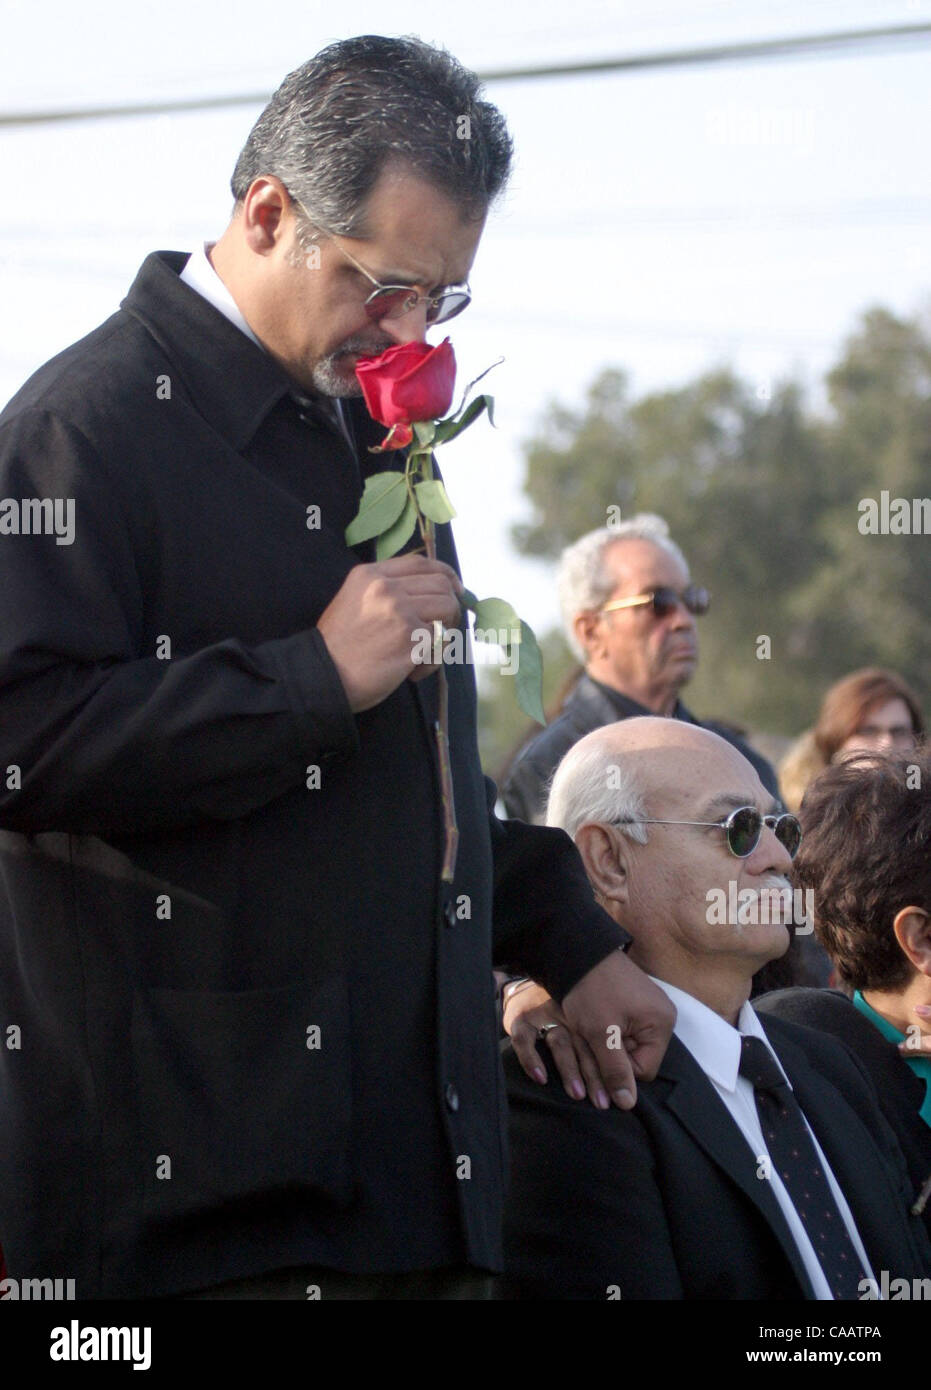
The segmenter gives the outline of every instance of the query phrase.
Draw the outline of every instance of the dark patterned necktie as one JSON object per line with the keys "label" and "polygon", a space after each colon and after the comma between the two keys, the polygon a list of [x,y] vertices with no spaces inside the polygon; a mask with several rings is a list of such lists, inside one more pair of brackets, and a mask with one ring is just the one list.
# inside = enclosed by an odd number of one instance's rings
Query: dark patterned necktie
{"label": "dark patterned necktie", "polygon": [[834,1197],[798,1104],[780,1069],[766,1044],[758,1037],[742,1036],[739,1073],[751,1082],[763,1134],[772,1163],[785,1186],[811,1243],[835,1299],[854,1300],[859,1296],[858,1284],[866,1276]]}

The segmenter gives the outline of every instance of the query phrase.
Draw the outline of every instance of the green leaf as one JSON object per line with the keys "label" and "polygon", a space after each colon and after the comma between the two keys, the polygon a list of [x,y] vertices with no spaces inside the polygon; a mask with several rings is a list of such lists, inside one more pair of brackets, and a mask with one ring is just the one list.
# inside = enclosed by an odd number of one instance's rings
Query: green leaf
{"label": "green leaf", "polygon": [[493,424],[493,397],[486,395],[482,395],[473,399],[461,414],[457,417],[451,417],[437,424],[433,443],[437,444],[449,442],[474,422],[486,408]]}
{"label": "green leaf", "polygon": [[511,604],[497,597],[474,601],[474,596],[470,593],[462,601],[475,612],[475,630],[472,635],[477,639],[500,643],[510,660],[512,647],[516,647],[515,690],[520,708],[531,718],[544,726],[546,722],[542,699],[542,654],[533,630],[520,618]]}
{"label": "green leaf", "polygon": [[376,560],[381,561],[389,558],[399,552],[409,540],[417,522],[417,509],[412,498],[406,493],[406,502],[400,515],[390,527],[379,535],[376,541]]}
{"label": "green leaf", "polygon": [[424,422],[414,422],[412,426],[413,432],[419,446],[429,446],[433,441],[436,430],[436,424],[432,421],[426,421]]}
{"label": "green leaf", "polygon": [[519,705],[528,716],[542,725],[547,724],[542,701],[542,675],[543,669],[542,654],[534,633],[527,623],[521,620],[520,625],[521,635],[515,679],[516,692]]}
{"label": "green leaf", "polygon": [[444,523],[457,516],[442,482],[431,478],[415,484],[414,490],[421,510],[428,519],[438,524]]}
{"label": "green leaf", "polygon": [[347,545],[353,546],[384,533],[396,523],[405,507],[405,502],[410,502],[405,475],[396,471],[387,471],[370,476],[366,482],[358,514],[346,528],[345,537]]}
{"label": "green leaf", "polygon": [[[512,632],[519,634],[522,622],[513,606],[503,599],[492,597],[477,601],[474,607],[475,619],[475,628],[483,630],[493,629],[497,633],[503,630],[508,636]],[[500,643],[506,648],[510,646],[510,636],[507,640]],[[498,636],[485,639],[491,641],[499,641]],[[519,635],[514,640],[521,641]]]}

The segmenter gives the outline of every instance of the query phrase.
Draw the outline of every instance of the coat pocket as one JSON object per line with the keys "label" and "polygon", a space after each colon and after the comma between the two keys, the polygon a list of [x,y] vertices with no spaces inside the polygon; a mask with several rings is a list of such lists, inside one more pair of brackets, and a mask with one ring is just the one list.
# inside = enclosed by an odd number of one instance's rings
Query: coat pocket
{"label": "coat pocket", "polygon": [[316,987],[301,985],[237,992],[208,992],[164,989],[137,991],[133,1004],[132,1037],[143,1217],[157,1222],[206,1214],[237,1203],[291,1201],[310,1192],[347,1203],[352,1189],[349,1149],[351,1110],[349,1003],[345,979],[335,977]]}

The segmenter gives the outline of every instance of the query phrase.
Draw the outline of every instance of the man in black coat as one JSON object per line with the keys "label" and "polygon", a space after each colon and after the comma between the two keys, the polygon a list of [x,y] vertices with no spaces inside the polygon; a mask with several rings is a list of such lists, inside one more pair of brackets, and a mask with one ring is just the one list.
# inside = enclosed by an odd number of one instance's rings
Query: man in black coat
{"label": "man in black coat", "polygon": [[642,1086],[633,1112],[604,1111],[569,1100],[555,1075],[545,1086],[531,1080],[513,1052],[505,1059],[511,1110],[513,1177],[506,1224],[507,1285],[511,1294],[562,1299],[817,1299],[869,1297],[893,1279],[920,1280],[931,1274],[931,1251],[921,1222],[909,1213],[911,1193],[901,1153],[859,1060],[833,1039],[780,1019],[758,1018],[748,1001],[753,972],[787,947],[794,906],[787,880],[798,825],[781,816],[749,763],[718,736],[674,721],[642,717],[592,733],[567,755],[554,780],[549,816],[574,835],[600,902],[635,934],[631,952],[678,1006],[675,1033],[654,1081]]}
{"label": "man in black coat", "polygon": [[682,688],[695,672],[698,656],[696,617],[708,610],[708,591],[691,583],[686,560],[661,518],[645,513],[584,536],[563,552],[559,565],[558,588],[566,638],[584,668],[555,719],[520,750],[502,781],[501,798],[509,816],[536,823],[544,822],[548,787],[559,761],[574,743],[594,730],[619,719],[655,714],[713,729],[736,746],[757,771],[766,789],[779,796],[777,779],[771,764],[727,726],[697,720],[678,697]]}
{"label": "man in black coat", "polygon": [[[498,1267],[505,1146],[491,964],[538,973],[602,1054],[619,1106],[633,1103],[634,1075],[656,1071],[673,1010],[621,951],[628,935],[595,905],[577,853],[565,835],[499,823],[478,760],[472,671],[448,666],[452,773],[461,840],[455,882],[440,884],[443,818],[435,764],[436,679],[413,661],[415,629],[461,623],[456,556],[448,526],[438,527],[436,562],[413,552],[376,564],[372,545],[345,546],[366,475],[387,465],[369,450],[383,436],[357,401],[356,356],[414,340],[468,301],[466,281],[489,204],[506,180],[511,146],[501,117],[452,58],[415,41],[368,38],[333,45],[287,78],[251,133],[233,175],[234,217],[219,241],[193,253],[149,256],[118,314],[37,372],[0,416],[0,1096],[0,1236],[11,1277],[74,1278],[78,1297],[168,1295],[200,1290],[303,1297],[307,1284],[359,1297],[367,1275],[429,1277],[430,1294],[483,1292],[477,1272]],[[604,1051],[606,1026],[621,1018],[630,1054]]]}

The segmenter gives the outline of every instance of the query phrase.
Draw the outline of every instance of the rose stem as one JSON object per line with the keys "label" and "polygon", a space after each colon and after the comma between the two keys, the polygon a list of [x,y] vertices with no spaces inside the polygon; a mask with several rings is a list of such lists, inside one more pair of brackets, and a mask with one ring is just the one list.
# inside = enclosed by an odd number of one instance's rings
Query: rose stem
{"label": "rose stem", "polygon": [[[441,661],[437,672],[438,684],[438,718],[434,725],[439,767],[441,800],[443,809],[445,836],[445,849],[440,881],[448,883],[453,881],[457,855],[459,834],[456,820],[448,734],[448,686],[445,674],[445,668]],[[429,558],[436,559],[434,524],[427,518],[422,516],[418,507],[418,522],[426,553]],[[424,472],[427,477],[432,475],[431,459],[428,453],[424,458]]]}

